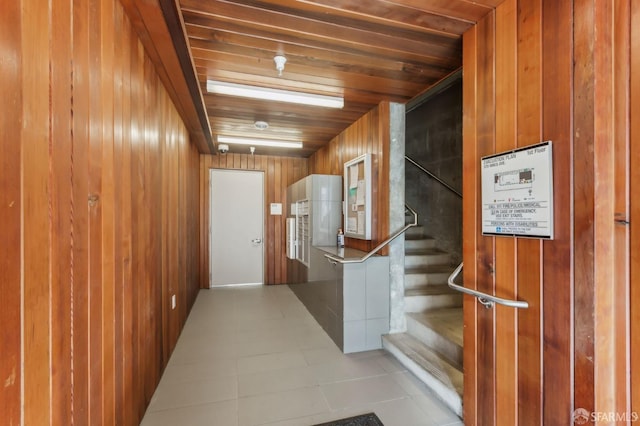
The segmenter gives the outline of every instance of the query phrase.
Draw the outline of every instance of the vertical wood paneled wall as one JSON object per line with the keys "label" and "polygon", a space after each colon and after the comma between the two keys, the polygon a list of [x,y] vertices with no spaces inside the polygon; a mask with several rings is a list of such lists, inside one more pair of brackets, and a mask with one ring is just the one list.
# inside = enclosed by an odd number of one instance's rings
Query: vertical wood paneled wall
{"label": "vertical wood paneled wall", "polygon": [[[53,1],[20,0],[0,3],[0,94],[2,98],[0,121],[0,322],[3,328],[0,351],[0,425],[138,425],[198,292],[199,156],[119,2],[115,0]],[[172,311],[169,298],[175,293],[178,307]]]}
{"label": "vertical wood paneled wall", "polygon": [[[343,175],[344,163],[366,153],[372,154],[372,240],[368,241],[350,238],[344,239],[347,247],[368,251],[389,237],[389,160],[390,138],[390,106],[388,102],[383,102],[350,126],[327,145],[312,155],[309,160],[309,166],[310,174],[318,174]],[[386,248],[381,253],[386,253]]]}
{"label": "vertical wood paneled wall", "polygon": [[[477,331],[465,334],[465,424],[569,424],[574,409],[630,416],[640,411],[639,371],[640,365],[640,292],[637,285],[640,273],[640,204],[633,195],[640,185],[640,176],[631,160],[640,158],[640,125],[633,119],[640,110],[640,5],[631,0],[558,2],[553,0],[507,0],[463,36],[464,114],[463,192],[464,284],[503,297],[529,301],[530,309],[514,311],[507,308],[477,309],[474,299],[465,298],[465,326]],[[481,236],[480,157],[546,140],[554,141],[554,240],[548,241]]]}
{"label": "vertical wood paneled wall", "polygon": [[[286,190],[288,186],[308,175],[308,159],[302,158],[227,153],[223,155],[200,155],[200,220],[202,224],[200,236],[200,264],[201,288],[209,288],[209,239],[208,235],[210,214],[209,209],[209,169],[219,169],[253,170],[264,172],[265,216],[264,235],[265,251],[265,284],[280,284],[287,283],[286,232]],[[283,215],[269,215],[269,207],[271,203],[283,203]]]}

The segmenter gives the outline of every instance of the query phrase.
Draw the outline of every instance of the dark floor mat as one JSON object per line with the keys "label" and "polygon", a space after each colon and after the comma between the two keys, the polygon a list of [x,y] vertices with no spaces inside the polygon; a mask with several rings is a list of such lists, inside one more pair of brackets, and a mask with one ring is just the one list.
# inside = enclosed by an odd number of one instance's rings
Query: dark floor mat
{"label": "dark floor mat", "polygon": [[315,425],[313,426],[384,426],[378,417],[373,413],[368,413],[357,416],[346,418]]}

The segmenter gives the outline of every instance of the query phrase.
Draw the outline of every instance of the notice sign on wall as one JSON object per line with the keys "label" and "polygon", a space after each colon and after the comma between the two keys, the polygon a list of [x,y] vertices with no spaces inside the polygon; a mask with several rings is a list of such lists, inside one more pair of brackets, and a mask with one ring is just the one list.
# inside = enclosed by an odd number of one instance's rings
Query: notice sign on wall
{"label": "notice sign on wall", "polygon": [[553,239],[553,185],[552,148],[551,141],[485,157],[481,161],[482,201],[482,235],[491,235]]}

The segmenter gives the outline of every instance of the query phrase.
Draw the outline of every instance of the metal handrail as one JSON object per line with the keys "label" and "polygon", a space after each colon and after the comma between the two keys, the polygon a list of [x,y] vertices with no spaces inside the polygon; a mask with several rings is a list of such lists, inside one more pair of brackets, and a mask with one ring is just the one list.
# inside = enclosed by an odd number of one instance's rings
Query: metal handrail
{"label": "metal handrail", "polygon": [[373,249],[364,256],[358,259],[346,259],[340,258],[328,253],[324,254],[324,255],[329,261],[335,265],[337,263],[343,264],[360,263],[364,262],[396,238],[402,234],[408,229],[413,226],[417,226],[418,222],[417,212],[409,206],[405,204],[405,208],[411,212],[414,218],[413,223],[406,224],[406,225]]}
{"label": "metal handrail", "polygon": [[496,303],[509,307],[525,309],[529,307],[528,302],[506,299],[491,295],[456,284],[453,282],[463,268],[463,262],[459,265],[448,278],[448,286],[453,289],[476,297],[479,302],[487,308],[492,308],[495,302]]}
{"label": "metal handrail", "polygon": [[457,195],[458,197],[462,198],[462,194],[458,192],[458,191],[438,177],[430,171],[425,168],[414,160],[407,156],[405,156],[405,159],[414,165],[446,188],[450,191]]}

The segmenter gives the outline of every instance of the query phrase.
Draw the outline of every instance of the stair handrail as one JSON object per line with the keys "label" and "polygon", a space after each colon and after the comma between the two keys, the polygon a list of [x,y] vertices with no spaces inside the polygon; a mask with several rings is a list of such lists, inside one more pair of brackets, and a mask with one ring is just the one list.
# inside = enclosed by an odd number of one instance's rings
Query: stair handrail
{"label": "stair handrail", "polygon": [[409,206],[405,204],[405,209],[410,211],[413,216],[413,222],[407,224],[392,235],[369,252],[360,258],[352,259],[344,259],[333,255],[328,253],[324,254],[328,261],[334,265],[338,263],[343,264],[361,263],[367,260],[381,249],[387,245],[392,241],[404,233],[407,229],[418,225],[418,215],[416,211]]}
{"label": "stair handrail", "polygon": [[467,288],[461,285],[455,284],[454,281],[461,271],[463,267],[462,261],[449,277],[447,282],[449,287],[460,292],[471,295],[477,298],[479,303],[480,303],[487,308],[492,308],[496,302],[497,303],[509,307],[525,309],[529,308],[528,302],[501,298],[479,291]]}
{"label": "stair handrail", "polygon": [[433,173],[409,157],[405,155],[405,159],[432,178],[442,185],[447,189],[455,194],[460,198],[462,198],[462,194],[455,189]]}

